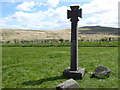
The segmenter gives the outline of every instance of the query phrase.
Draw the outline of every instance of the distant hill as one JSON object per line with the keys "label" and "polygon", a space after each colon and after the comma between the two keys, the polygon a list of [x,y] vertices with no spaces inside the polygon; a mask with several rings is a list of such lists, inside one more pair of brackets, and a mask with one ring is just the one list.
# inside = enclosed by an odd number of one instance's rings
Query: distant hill
{"label": "distant hill", "polygon": [[83,26],[85,27],[81,27],[78,29],[82,31],[79,32],[86,34],[85,33],[98,34],[104,34],[117,35],[118,33],[118,28],[107,27],[97,26]]}
{"label": "distant hill", "polygon": [[[29,30],[13,29],[0,29],[2,35],[0,36],[1,40],[1,42],[7,42],[22,41],[27,40],[25,41],[38,40],[46,40],[50,39],[48,40],[55,39],[61,39],[61,38],[66,40],[70,40],[71,36],[71,30],[69,29],[65,29],[52,31],[40,30]],[[78,30],[78,39],[93,40],[98,40],[105,37],[110,37],[116,39],[118,38],[118,28],[105,27],[99,26],[85,26],[83,27],[79,27]]]}
{"label": "distant hill", "polygon": [[84,26],[81,28],[92,28],[90,29],[95,28],[113,28],[115,27],[111,27],[99,26]]}

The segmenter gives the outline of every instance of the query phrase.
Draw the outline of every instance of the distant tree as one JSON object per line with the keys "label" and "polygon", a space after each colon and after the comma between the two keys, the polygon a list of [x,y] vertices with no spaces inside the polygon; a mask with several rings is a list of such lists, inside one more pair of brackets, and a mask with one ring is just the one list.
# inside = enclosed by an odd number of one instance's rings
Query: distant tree
{"label": "distant tree", "polygon": [[108,38],[106,37],[102,38],[99,40],[102,41],[105,42],[103,41],[108,41]]}
{"label": "distant tree", "polygon": [[89,41],[89,39],[86,40]]}
{"label": "distant tree", "polygon": [[61,42],[63,42],[65,40],[61,38],[61,39],[58,40]]}
{"label": "distant tree", "polygon": [[69,42],[69,40],[65,40],[65,42]]}
{"label": "distant tree", "polygon": [[112,41],[112,38],[110,36],[109,41]]}
{"label": "distant tree", "polygon": [[15,42],[13,43],[17,43],[17,39],[12,40]]}
{"label": "distant tree", "polygon": [[10,41],[5,42],[8,43],[10,43]]}
{"label": "distant tree", "polygon": [[81,40],[80,38],[80,41],[84,41],[83,37]]}

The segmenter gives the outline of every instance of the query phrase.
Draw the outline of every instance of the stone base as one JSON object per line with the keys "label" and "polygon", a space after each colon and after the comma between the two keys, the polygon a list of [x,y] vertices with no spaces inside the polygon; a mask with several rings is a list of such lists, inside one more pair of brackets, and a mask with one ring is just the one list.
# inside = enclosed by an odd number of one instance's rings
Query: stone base
{"label": "stone base", "polygon": [[82,79],[83,76],[85,72],[85,68],[78,68],[78,70],[76,71],[70,71],[70,67],[66,69],[65,69],[63,73],[64,76],[68,78],[78,79]]}

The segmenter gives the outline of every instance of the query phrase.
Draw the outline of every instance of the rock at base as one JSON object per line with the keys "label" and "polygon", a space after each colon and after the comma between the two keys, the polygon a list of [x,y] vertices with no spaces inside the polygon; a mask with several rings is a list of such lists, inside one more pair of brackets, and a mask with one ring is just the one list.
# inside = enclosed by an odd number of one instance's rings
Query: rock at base
{"label": "rock at base", "polygon": [[56,89],[57,90],[77,90],[75,89],[80,88],[79,84],[74,80],[72,79],[68,79],[70,80],[65,81],[57,86]]}
{"label": "rock at base", "polygon": [[94,71],[92,77],[103,78],[107,77],[105,76],[109,76],[109,75],[112,71],[110,69],[100,65],[100,66],[97,67]]}
{"label": "rock at base", "polygon": [[72,71],[71,72],[70,67],[66,69],[65,69],[63,73],[64,76],[68,78],[78,79],[82,79],[83,76],[85,72],[85,68],[78,68],[78,70],[76,71]]}

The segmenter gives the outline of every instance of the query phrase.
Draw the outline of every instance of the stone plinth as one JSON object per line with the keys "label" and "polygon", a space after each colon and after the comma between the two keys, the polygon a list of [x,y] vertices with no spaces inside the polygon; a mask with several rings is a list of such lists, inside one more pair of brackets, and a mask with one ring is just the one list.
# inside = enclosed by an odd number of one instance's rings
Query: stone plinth
{"label": "stone plinth", "polygon": [[78,79],[82,79],[83,76],[85,72],[85,68],[78,68],[78,70],[76,71],[72,71],[71,72],[70,67],[66,69],[65,69],[63,73],[64,76],[68,78]]}

